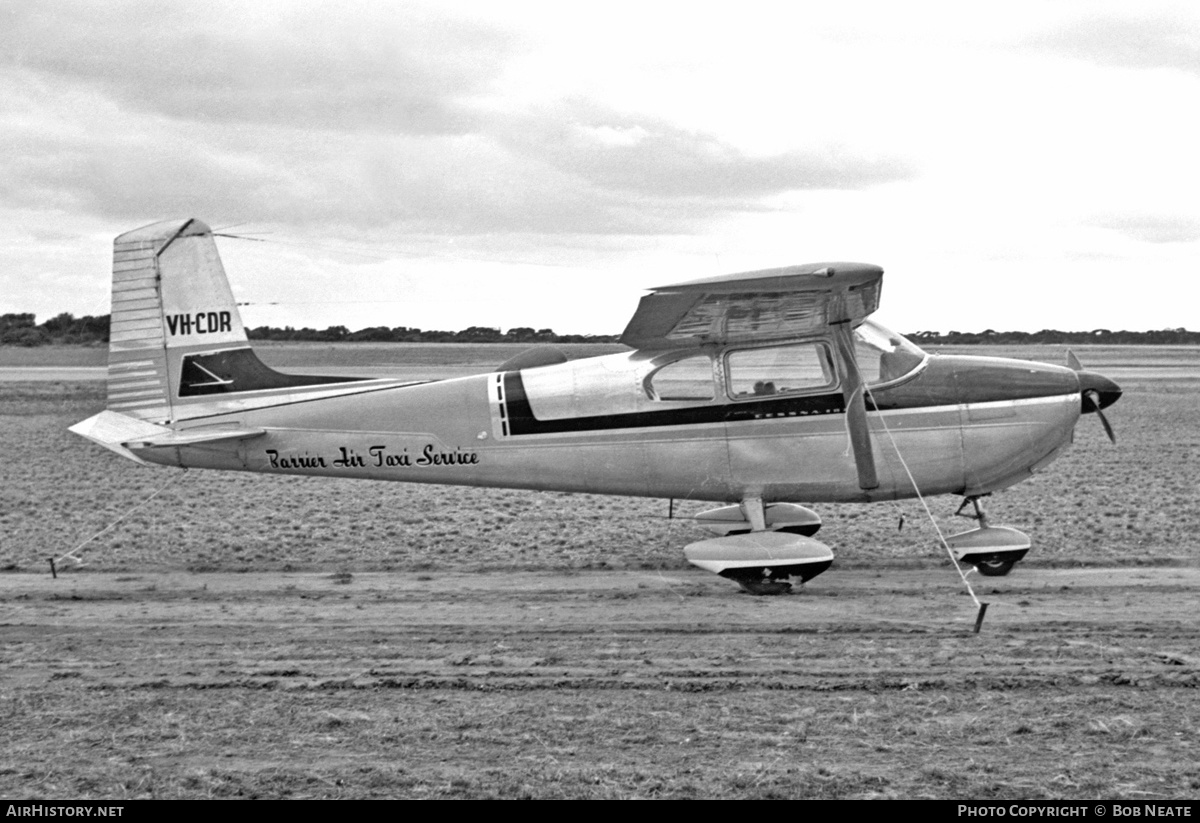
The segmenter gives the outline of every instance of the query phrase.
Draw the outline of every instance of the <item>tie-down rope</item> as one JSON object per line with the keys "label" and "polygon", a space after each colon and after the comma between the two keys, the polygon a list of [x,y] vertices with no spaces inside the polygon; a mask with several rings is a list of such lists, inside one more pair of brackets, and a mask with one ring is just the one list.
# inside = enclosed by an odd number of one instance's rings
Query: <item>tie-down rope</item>
{"label": "tie-down rope", "polygon": [[885,416],[880,409],[869,387],[863,381],[862,386],[866,394],[870,399],[877,412],[877,417],[893,448],[918,498],[935,530],[939,540],[943,546],[973,601],[979,610],[975,626],[975,633],[979,632],[988,604],[981,602],[976,595],[962,567],[944,536],[925,499],[886,422]]}
{"label": "tie-down rope", "polygon": [[57,559],[51,559],[52,571],[56,564],[68,559],[79,565],[83,565],[83,560],[76,555],[84,546],[108,532],[125,519],[143,507],[165,490],[187,474],[187,468],[183,468],[181,472],[172,475],[152,493],[140,503],[125,512],[102,529],[86,539]]}

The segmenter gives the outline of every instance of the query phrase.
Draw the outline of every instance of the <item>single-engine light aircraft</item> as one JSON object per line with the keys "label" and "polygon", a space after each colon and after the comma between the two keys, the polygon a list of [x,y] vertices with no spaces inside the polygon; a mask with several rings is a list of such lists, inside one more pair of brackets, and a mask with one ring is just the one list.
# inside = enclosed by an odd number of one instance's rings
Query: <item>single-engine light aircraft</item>
{"label": "single-engine light aircraft", "polygon": [[1081,414],[1096,412],[1112,437],[1101,411],[1121,397],[1118,385],[1069,358],[1067,367],[988,357],[934,356],[869,319],[879,302],[883,269],[863,263],[829,262],[742,273],[652,288],[620,337],[628,352],[570,361],[555,351],[530,350],[484,375],[432,381],[282,374],[261,362],[249,344],[209,226],[197,219],[150,224],[115,238],[106,409],[70,429],[134,461],[180,467],[714,501],[723,505],[693,518],[715,536],[684,547],[688,560],[760,594],[786,591],[790,576],[805,582],[831,565],[833,552],[812,536],[822,526],[818,514],[800,504],[883,501],[942,494],[960,495],[978,526],[946,540],[958,560],[990,575],[1006,574],[1030,547],[1030,539],[1015,529],[990,525],[980,499],[1031,476],[1063,453]]}

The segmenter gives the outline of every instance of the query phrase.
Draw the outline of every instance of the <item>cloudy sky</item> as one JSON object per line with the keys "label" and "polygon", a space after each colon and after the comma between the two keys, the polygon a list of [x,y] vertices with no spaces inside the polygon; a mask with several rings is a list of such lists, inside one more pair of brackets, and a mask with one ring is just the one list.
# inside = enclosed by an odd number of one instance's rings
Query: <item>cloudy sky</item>
{"label": "cloudy sky", "polygon": [[901,330],[1200,328],[1200,8],[1193,3],[730,3],[204,2],[0,2],[0,312],[107,314],[112,237],[159,219],[194,216],[242,238],[218,241],[247,325],[553,328],[558,332],[619,333],[646,287],[705,276],[811,261],[856,259],[885,267],[882,319]]}

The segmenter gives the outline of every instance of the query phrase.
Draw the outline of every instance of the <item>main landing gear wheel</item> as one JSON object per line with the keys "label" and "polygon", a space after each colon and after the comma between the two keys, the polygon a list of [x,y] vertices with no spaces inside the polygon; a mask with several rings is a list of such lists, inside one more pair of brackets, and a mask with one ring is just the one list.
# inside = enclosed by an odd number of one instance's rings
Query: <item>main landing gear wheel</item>
{"label": "main landing gear wheel", "polygon": [[734,570],[726,570],[720,575],[736,581],[746,593],[761,596],[771,596],[787,594],[792,591],[792,584],[783,576],[777,576],[768,569],[764,568],[743,568]]}
{"label": "main landing gear wheel", "polygon": [[981,575],[991,577],[999,577],[1006,576],[1011,571],[1015,564],[1015,560],[989,559],[975,562],[975,567]]}
{"label": "main landing gear wheel", "polygon": [[833,561],[833,554],[829,547],[810,537],[775,531],[758,531],[745,534],[727,535],[689,544],[684,549],[685,557],[694,565],[738,583],[743,591],[756,595],[782,595],[792,591],[792,585],[787,579],[792,576],[804,583],[829,568]]}

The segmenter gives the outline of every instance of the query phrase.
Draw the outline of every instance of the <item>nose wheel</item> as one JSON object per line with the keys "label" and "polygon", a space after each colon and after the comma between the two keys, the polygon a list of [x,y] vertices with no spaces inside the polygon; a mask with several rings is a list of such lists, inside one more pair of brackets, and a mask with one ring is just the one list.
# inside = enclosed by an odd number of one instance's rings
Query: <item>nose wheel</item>
{"label": "nose wheel", "polygon": [[1016,562],[1015,560],[1005,560],[993,558],[985,560],[978,560],[974,562],[974,566],[981,575],[991,577],[999,577],[1006,576],[1013,568]]}
{"label": "nose wheel", "polygon": [[[979,496],[966,497],[955,514],[975,520],[980,524],[977,528],[946,538],[958,561],[972,564],[981,575],[989,577],[1000,577],[1009,574],[1017,562],[1023,558],[1031,546],[1028,536],[1012,528],[1000,526],[990,526]],[[972,513],[963,513],[969,503],[973,509]]]}

